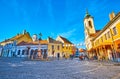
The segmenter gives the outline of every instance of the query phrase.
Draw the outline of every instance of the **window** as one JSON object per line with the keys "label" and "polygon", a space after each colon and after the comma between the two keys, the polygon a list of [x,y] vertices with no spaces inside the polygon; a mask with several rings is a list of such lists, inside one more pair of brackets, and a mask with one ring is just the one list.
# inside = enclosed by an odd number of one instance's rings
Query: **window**
{"label": "window", "polygon": [[68,49],[68,47],[65,48]]}
{"label": "window", "polygon": [[114,27],[113,30],[113,35],[116,35],[117,33],[116,27]]}
{"label": "window", "polygon": [[60,48],[58,45],[57,47],[58,51]]}
{"label": "window", "polygon": [[54,45],[52,45],[52,51],[54,49]]}
{"label": "window", "polygon": [[110,31],[108,31],[107,34],[108,38],[110,38]]}
{"label": "window", "polygon": [[107,40],[107,35],[105,33],[105,40]]}
{"label": "window", "polygon": [[101,37],[101,42],[103,42],[103,37]]}
{"label": "window", "polygon": [[26,50],[27,54],[26,52],[26,55],[29,55],[29,50]]}
{"label": "window", "polygon": [[92,24],[91,21],[88,21],[90,27],[92,28]]}
{"label": "window", "polygon": [[20,55],[20,50],[18,50],[18,55]]}
{"label": "window", "polygon": [[22,55],[24,55],[25,51],[26,50],[22,50]]}

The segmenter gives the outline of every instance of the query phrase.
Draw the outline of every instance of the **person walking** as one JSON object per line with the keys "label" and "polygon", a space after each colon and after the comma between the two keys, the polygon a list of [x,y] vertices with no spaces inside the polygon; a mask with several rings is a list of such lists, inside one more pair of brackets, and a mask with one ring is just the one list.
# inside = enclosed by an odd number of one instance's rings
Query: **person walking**
{"label": "person walking", "polygon": [[58,53],[57,55],[58,61],[60,57],[60,53]]}

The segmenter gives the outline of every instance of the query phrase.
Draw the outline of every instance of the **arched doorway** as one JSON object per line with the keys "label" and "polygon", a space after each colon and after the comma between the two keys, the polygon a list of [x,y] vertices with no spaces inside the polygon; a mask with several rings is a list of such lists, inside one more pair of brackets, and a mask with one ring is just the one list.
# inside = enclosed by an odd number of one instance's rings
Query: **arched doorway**
{"label": "arched doorway", "polygon": [[33,59],[36,59],[38,53],[38,49],[35,49],[35,51],[33,55]]}
{"label": "arched doorway", "polygon": [[27,47],[26,52],[26,54],[29,58],[30,54],[30,47]]}
{"label": "arched doorway", "polygon": [[47,49],[44,49],[44,51],[43,58],[46,59],[47,57]]}
{"label": "arched doorway", "polygon": [[22,50],[22,56],[23,58],[25,54],[25,50]]}
{"label": "arched doorway", "polygon": [[34,50],[32,49],[30,52],[30,59],[33,59]]}
{"label": "arched doorway", "polygon": [[20,54],[21,50],[18,50],[17,55],[20,56]]}
{"label": "arched doorway", "polygon": [[11,51],[7,50],[7,57],[9,57],[10,52]]}
{"label": "arched doorway", "polygon": [[60,57],[60,53],[57,53],[57,55],[58,61]]}

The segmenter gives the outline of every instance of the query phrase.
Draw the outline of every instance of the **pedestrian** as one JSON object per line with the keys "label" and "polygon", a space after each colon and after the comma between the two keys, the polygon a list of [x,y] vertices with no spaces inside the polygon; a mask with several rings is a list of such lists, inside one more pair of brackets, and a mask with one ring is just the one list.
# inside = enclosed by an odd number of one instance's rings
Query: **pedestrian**
{"label": "pedestrian", "polygon": [[85,59],[84,58],[82,54],[79,56],[80,61],[81,60]]}
{"label": "pedestrian", "polygon": [[60,53],[58,53],[57,55],[58,61],[60,57]]}
{"label": "pedestrian", "polygon": [[70,57],[71,60],[73,60],[73,56],[75,56],[71,54]]}
{"label": "pedestrian", "polygon": [[84,59],[87,60],[85,59],[89,60],[88,56],[85,54]]}

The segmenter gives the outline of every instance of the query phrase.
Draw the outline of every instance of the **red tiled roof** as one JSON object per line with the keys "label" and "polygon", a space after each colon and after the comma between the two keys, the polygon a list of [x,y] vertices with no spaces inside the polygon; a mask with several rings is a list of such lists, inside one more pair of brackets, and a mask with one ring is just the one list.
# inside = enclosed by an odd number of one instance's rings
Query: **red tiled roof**
{"label": "red tiled roof", "polygon": [[96,30],[96,33],[90,34],[91,37],[95,37],[101,30]]}
{"label": "red tiled roof", "polygon": [[46,40],[40,40],[40,44],[48,44],[48,41]]}
{"label": "red tiled roof", "polygon": [[66,43],[72,44],[69,40],[61,36],[59,37]]}
{"label": "red tiled roof", "polygon": [[50,37],[48,37],[49,43],[55,43],[60,44],[62,42],[57,41],[54,39]]}
{"label": "red tiled roof", "polygon": [[47,40],[41,40],[38,42],[39,41],[33,42],[25,42],[23,41],[17,44],[18,46],[25,45],[38,45],[39,43],[42,44],[48,44]]}
{"label": "red tiled roof", "polygon": [[32,43],[21,41],[23,42],[21,42],[17,44],[18,46],[25,45],[38,45],[38,43]]}
{"label": "red tiled roof", "polygon": [[2,43],[10,41],[18,40],[25,35],[27,35],[31,38],[29,34],[29,32],[28,32],[24,34],[19,34],[11,38],[5,40],[0,43]]}

